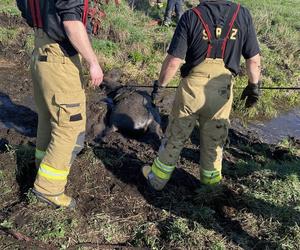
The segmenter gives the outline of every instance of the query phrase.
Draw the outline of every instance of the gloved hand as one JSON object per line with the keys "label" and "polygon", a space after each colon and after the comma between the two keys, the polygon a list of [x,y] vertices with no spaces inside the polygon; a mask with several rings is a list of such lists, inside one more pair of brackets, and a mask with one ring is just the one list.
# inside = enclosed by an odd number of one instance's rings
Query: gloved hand
{"label": "gloved hand", "polygon": [[153,83],[153,89],[151,93],[151,98],[153,103],[156,105],[162,102],[164,97],[163,92],[164,92],[164,88],[159,85],[158,80],[155,80]]}
{"label": "gloved hand", "polygon": [[260,81],[256,84],[250,82],[249,81],[247,86],[243,91],[241,96],[241,100],[245,100],[246,98],[245,107],[248,108],[253,107],[257,102],[261,94],[260,85],[261,87],[261,83]]}

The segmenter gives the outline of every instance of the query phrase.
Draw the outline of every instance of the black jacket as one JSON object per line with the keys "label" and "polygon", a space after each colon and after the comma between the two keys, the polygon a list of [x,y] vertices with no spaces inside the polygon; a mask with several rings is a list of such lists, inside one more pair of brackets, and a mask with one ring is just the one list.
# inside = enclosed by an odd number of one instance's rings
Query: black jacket
{"label": "black jacket", "polygon": [[[181,73],[182,77],[186,77],[192,68],[201,63],[206,57],[208,46],[208,40],[204,39],[203,32],[204,28],[198,17],[193,10],[188,10],[182,16],[177,26],[167,53],[178,58],[185,59],[185,63],[181,68]],[[232,31],[225,51],[224,61],[227,68],[235,75],[237,75],[240,69],[240,62],[241,54],[246,60],[260,53],[259,46],[250,11],[244,7],[242,5],[233,26],[234,34]],[[233,4],[229,1],[223,0],[202,0],[197,7],[202,13],[206,13],[209,19],[208,25],[211,32],[215,32],[216,27],[224,27],[224,14],[228,8]],[[229,20],[233,19],[230,15]]]}
{"label": "black jacket", "polygon": [[61,21],[74,20],[82,20],[83,12],[83,0],[48,0],[50,1],[45,1],[46,5],[48,4],[44,10],[45,22],[45,26],[44,30],[50,37],[56,41],[62,41],[66,39],[66,35]]}
{"label": "black jacket", "polygon": [[[59,43],[62,49],[67,56],[72,56],[78,53],[71,44],[65,32],[62,22],[68,20],[82,20],[83,16],[84,4],[84,0],[39,0],[40,12],[36,15],[40,15],[42,22],[42,28],[47,35],[52,39]],[[22,15],[26,20],[29,25],[33,27],[35,26],[28,3],[28,0],[17,0],[17,4],[22,13]]]}

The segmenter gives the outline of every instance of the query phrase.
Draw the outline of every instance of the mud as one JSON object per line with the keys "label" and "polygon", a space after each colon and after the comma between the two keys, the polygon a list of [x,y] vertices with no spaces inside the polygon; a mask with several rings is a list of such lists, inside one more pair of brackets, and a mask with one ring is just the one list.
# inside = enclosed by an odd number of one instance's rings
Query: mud
{"label": "mud", "polygon": [[3,27],[13,28],[16,27],[20,27],[20,26],[25,28],[26,26],[26,22],[20,17],[16,16],[12,16],[4,13],[0,13],[0,26]]}
{"label": "mud", "polygon": [[[111,133],[104,142],[97,145],[87,143],[85,149],[80,153],[71,170],[67,190],[78,202],[79,209],[74,213],[64,212],[66,221],[77,221],[75,233],[66,240],[77,239],[69,245],[74,246],[76,242],[103,243],[108,243],[104,233],[91,225],[97,220],[96,215],[112,218],[109,223],[118,223],[125,233],[112,243],[128,247],[136,245],[134,236],[137,226],[145,225],[145,234],[159,238],[161,245],[168,249],[174,249],[173,241],[168,233],[176,216],[187,220],[191,228],[195,222],[201,224],[205,229],[212,230],[220,235],[232,249],[271,249],[278,248],[278,244],[252,224],[248,219],[249,214],[255,218],[263,218],[280,221],[286,227],[291,226],[291,220],[284,221],[271,210],[286,210],[293,204],[287,204],[279,208],[254,198],[249,198],[245,193],[246,175],[251,180],[256,178],[254,173],[247,169],[237,175],[236,163],[241,159],[248,161],[258,161],[262,159],[282,161],[287,160],[300,161],[300,159],[287,150],[264,143],[253,134],[243,129],[230,129],[229,141],[224,154],[224,167],[225,183],[217,189],[199,191],[200,184],[198,178],[199,144],[197,127],[182,152],[178,167],[164,191],[159,193],[150,190],[140,172],[141,167],[152,162],[157,153],[159,145],[159,139],[147,133],[135,138],[124,136],[120,133]],[[13,238],[11,232],[0,230],[0,247],[10,249],[58,249],[62,245],[56,245],[49,240],[44,242],[35,239],[36,235],[31,227],[34,219],[39,221],[34,230],[39,231],[52,224],[46,216],[54,213],[47,207],[29,203],[26,193],[33,183],[35,173],[34,162],[34,148],[37,119],[33,102],[31,83],[28,77],[28,68],[23,64],[17,64],[10,56],[2,53],[0,59],[0,171],[9,177],[2,188],[9,187],[9,191],[3,192],[0,201],[0,222],[10,221],[16,230],[29,230],[29,242]],[[105,118],[107,107],[101,100],[104,95],[101,89],[87,91],[88,101],[88,142],[92,140]],[[211,243],[208,238],[201,248],[211,248]],[[300,213],[295,211],[295,221],[300,220]],[[269,173],[269,179],[276,178],[276,173]],[[163,111],[168,113],[171,107],[169,103]],[[293,140],[294,145],[300,148],[300,141]],[[163,125],[167,124],[167,118],[163,116]],[[266,210],[260,209],[266,205],[272,209]],[[153,223],[151,227],[146,223]],[[146,246],[146,241],[142,247]]]}
{"label": "mud", "polygon": [[37,116],[34,110],[34,105],[31,82],[28,78],[28,73],[24,67],[12,62],[8,61],[4,58],[0,58],[0,73],[1,77],[0,82],[0,136],[2,140],[7,140],[11,144],[17,145],[21,143],[25,143],[31,140],[33,141],[36,134]]}
{"label": "mud", "polygon": [[[158,193],[154,192],[148,188],[140,170],[143,165],[150,164],[156,155],[159,144],[159,140],[147,133],[137,138],[124,137],[121,133],[110,133],[106,141],[99,145],[84,149],[75,162],[70,175],[67,191],[77,199],[79,206],[76,217],[82,218],[83,224],[78,230],[84,233],[88,224],[89,219],[95,214],[104,213],[108,216],[118,218],[129,231],[134,230],[135,221],[144,221],[153,222],[159,220],[155,231],[163,239],[173,219],[161,220],[158,211],[166,210],[173,214],[199,223],[203,223],[197,212],[199,206],[208,206],[214,213],[211,222],[204,223],[208,229],[213,229],[236,244],[248,248],[257,246],[264,247],[275,247],[275,245],[267,240],[261,240],[258,232],[250,232],[237,218],[237,211],[243,209],[251,209],[243,194],[243,186],[236,184],[227,184],[221,187],[219,191],[214,191],[210,195],[195,192],[200,185],[197,167],[199,159],[198,147],[199,143],[196,128],[182,153],[180,162],[165,191]],[[1,123],[0,132],[2,155],[0,152],[1,171],[7,171],[6,166],[17,165],[16,183],[13,179],[10,184],[16,197],[22,198],[14,203],[8,202],[3,204],[0,215],[1,219],[8,218],[14,218],[14,224],[16,228],[21,228],[29,221],[33,215],[27,203],[23,201],[24,195],[32,185],[34,178],[34,151],[25,157],[26,152],[18,151],[16,161],[8,157],[7,150],[3,144],[18,145],[29,145],[34,146],[36,121],[36,114],[32,105],[32,95],[30,83],[27,77],[28,73],[25,68],[2,59],[6,66],[1,68]],[[241,158],[251,160],[256,159],[258,155],[262,154],[271,159],[285,160],[294,157],[287,151],[263,143],[253,135],[230,129],[230,147],[227,147],[225,154],[225,172],[234,181],[235,163]],[[104,93],[100,90],[93,92],[88,91],[89,120],[91,124],[97,124],[107,110],[101,104],[99,96]],[[34,242],[27,243],[26,247],[41,246],[41,242]],[[241,145],[247,145],[252,148],[251,153],[241,149]],[[92,153],[97,161],[94,165],[87,155]],[[97,242],[105,242],[104,238],[97,234]],[[129,239],[123,239],[126,244],[131,244]],[[218,227],[214,224],[218,220]],[[272,216],[267,213],[263,216]],[[91,137],[93,134],[88,130]],[[259,212],[255,211],[259,217]],[[14,78],[14,84],[11,83]]]}
{"label": "mud", "polygon": [[[17,35],[17,39],[15,39],[7,44],[3,44],[0,40],[0,59],[6,58],[10,62],[14,62],[19,65],[21,64],[27,67],[31,52],[30,47],[29,34],[33,32],[26,24],[22,18],[17,16],[10,16],[6,14],[0,13],[0,27],[6,27],[4,28],[14,29],[18,28],[19,32]],[[1,61],[0,66],[5,65],[3,61]]]}

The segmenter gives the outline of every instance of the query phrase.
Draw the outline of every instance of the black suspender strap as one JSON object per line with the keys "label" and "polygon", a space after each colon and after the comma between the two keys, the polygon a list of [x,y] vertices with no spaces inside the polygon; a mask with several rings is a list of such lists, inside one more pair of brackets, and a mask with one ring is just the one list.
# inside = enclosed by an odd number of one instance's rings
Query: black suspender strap
{"label": "black suspender strap", "polygon": [[36,15],[37,19],[37,26],[38,28],[42,28],[43,26],[43,24],[41,14],[40,0],[35,0]]}
{"label": "black suspender strap", "polygon": [[87,25],[88,8],[88,2],[89,2],[88,0],[84,0],[84,6],[83,10],[82,21],[85,26]]}
{"label": "black suspender strap", "polygon": [[[25,0],[28,1],[28,4],[31,16],[32,17],[33,27],[39,28],[43,28],[43,21],[42,17],[41,12],[40,0]],[[84,4],[82,17],[82,21],[85,26],[87,24],[88,8],[88,0],[84,0]],[[42,1],[42,4],[45,10],[45,3],[44,6]],[[45,1],[46,3],[47,5],[47,1]]]}
{"label": "black suspender strap", "polygon": [[33,27],[37,27],[37,19],[36,15],[35,8],[34,0],[28,0],[28,3],[30,11],[32,18],[33,23]]}
{"label": "black suspender strap", "polygon": [[33,22],[33,27],[40,28],[44,27],[43,26],[43,23],[41,15],[40,0],[28,0],[28,3],[29,7]]}
{"label": "black suspender strap", "polygon": [[228,26],[227,22],[224,26],[224,30],[223,28],[222,33],[224,32],[224,34],[226,34],[224,38],[223,34],[221,36],[224,40],[222,46],[222,57],[224,60],[225,52],[226,48],[228,40],[229,40],[230,33],[232,30],[234,24],[239,12],[240,8],[240,4],[237,4],[235,11],[229,24]]}
{"label": "black suspender strap", "polygon": [[[207,13],[204,13],[201,9],[196,7],[192,9],[193,11],[198,17],[203,27],[206,32],[208,39],[208,47],[207,51],[206,58],[220,58],[224,59],[227,43],[229,39],[230,33],[232,29],[240,9],[240,4],[236,4],[232,3],[224,18],[225,18],[224,23],[220,37],[216,37],[215,33],[214,26],[210,20]],[[211,26],[213,30],[210,29]]]}
{"label": "black suspender strap", "polygon": [[[208,25],[204,20],[200,11],[197,7],[196,7],[192,9],[196,15],[197,15],[201,22],[203,27],[206,32],[208,38],[208,42],[209,41],[213,40],[212,39],[212,35],[211,33]],[[212,44],[209,42],[208,44],[208,50],[207,48],[206,58],[209,58],[210,57],[210,53],[212,48]]]}

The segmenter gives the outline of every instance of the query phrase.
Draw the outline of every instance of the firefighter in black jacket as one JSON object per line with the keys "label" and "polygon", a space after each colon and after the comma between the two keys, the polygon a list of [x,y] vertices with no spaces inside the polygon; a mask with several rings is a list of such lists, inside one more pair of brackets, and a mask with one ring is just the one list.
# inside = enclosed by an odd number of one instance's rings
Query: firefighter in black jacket
{"label": "firefighter in black jacket", "polygon": [[253,106],[257,101],[259,97],[260,63],[260,52],[251,16],[247,9],[230,1],[220,0],[200,0],[200,5],[184,13],[178,24],[161,70],[159,80],[155,81],[152,96],[155,103],[159,102],[162,96],[162,91],[160,87],[166,86],[170,80],[175,74],[184,58],[186,62],[181,68],[182,81],[178,87],[169,120],[168,127],[157,157],[151,166],[144,166],[143,173],[150,185],[157,190],[162,190],[170,178],[185,142],[189,137],[197,121],[199,122],[200,138],[200,182],[205,185],[216,185],[222,180],[222,160],[223,146],[226,140],[229,126],[229,116],[231,111],[233,98],[233,87],[232,76],[238,75],[241,55],[245,58],[248,75],[248,85],[243,92],[242,97],[246,102],[247,107]]}
{"label": "firefighter in black jacket", "polygon": [[31,71],[34,89],[34,95],[38,116],[38,126],[35,159],[38,171],[33,191],[39,199],[56,206],[75,207],[75,200],[64,193],[71,166],[78,152],[82,149],[85,135],[86,117],[86,100],[83,79],[81,57],[86,60],[89,66],[91,86],[99,86],[103,78],[103,73],[96,56],[91,46],[86,29],[87,24],[88,0],[52,0],[48,1],[36,0],[17,0],[17,4],[28,24],[34,28],[35,36],[34,49],[31,60]]}

